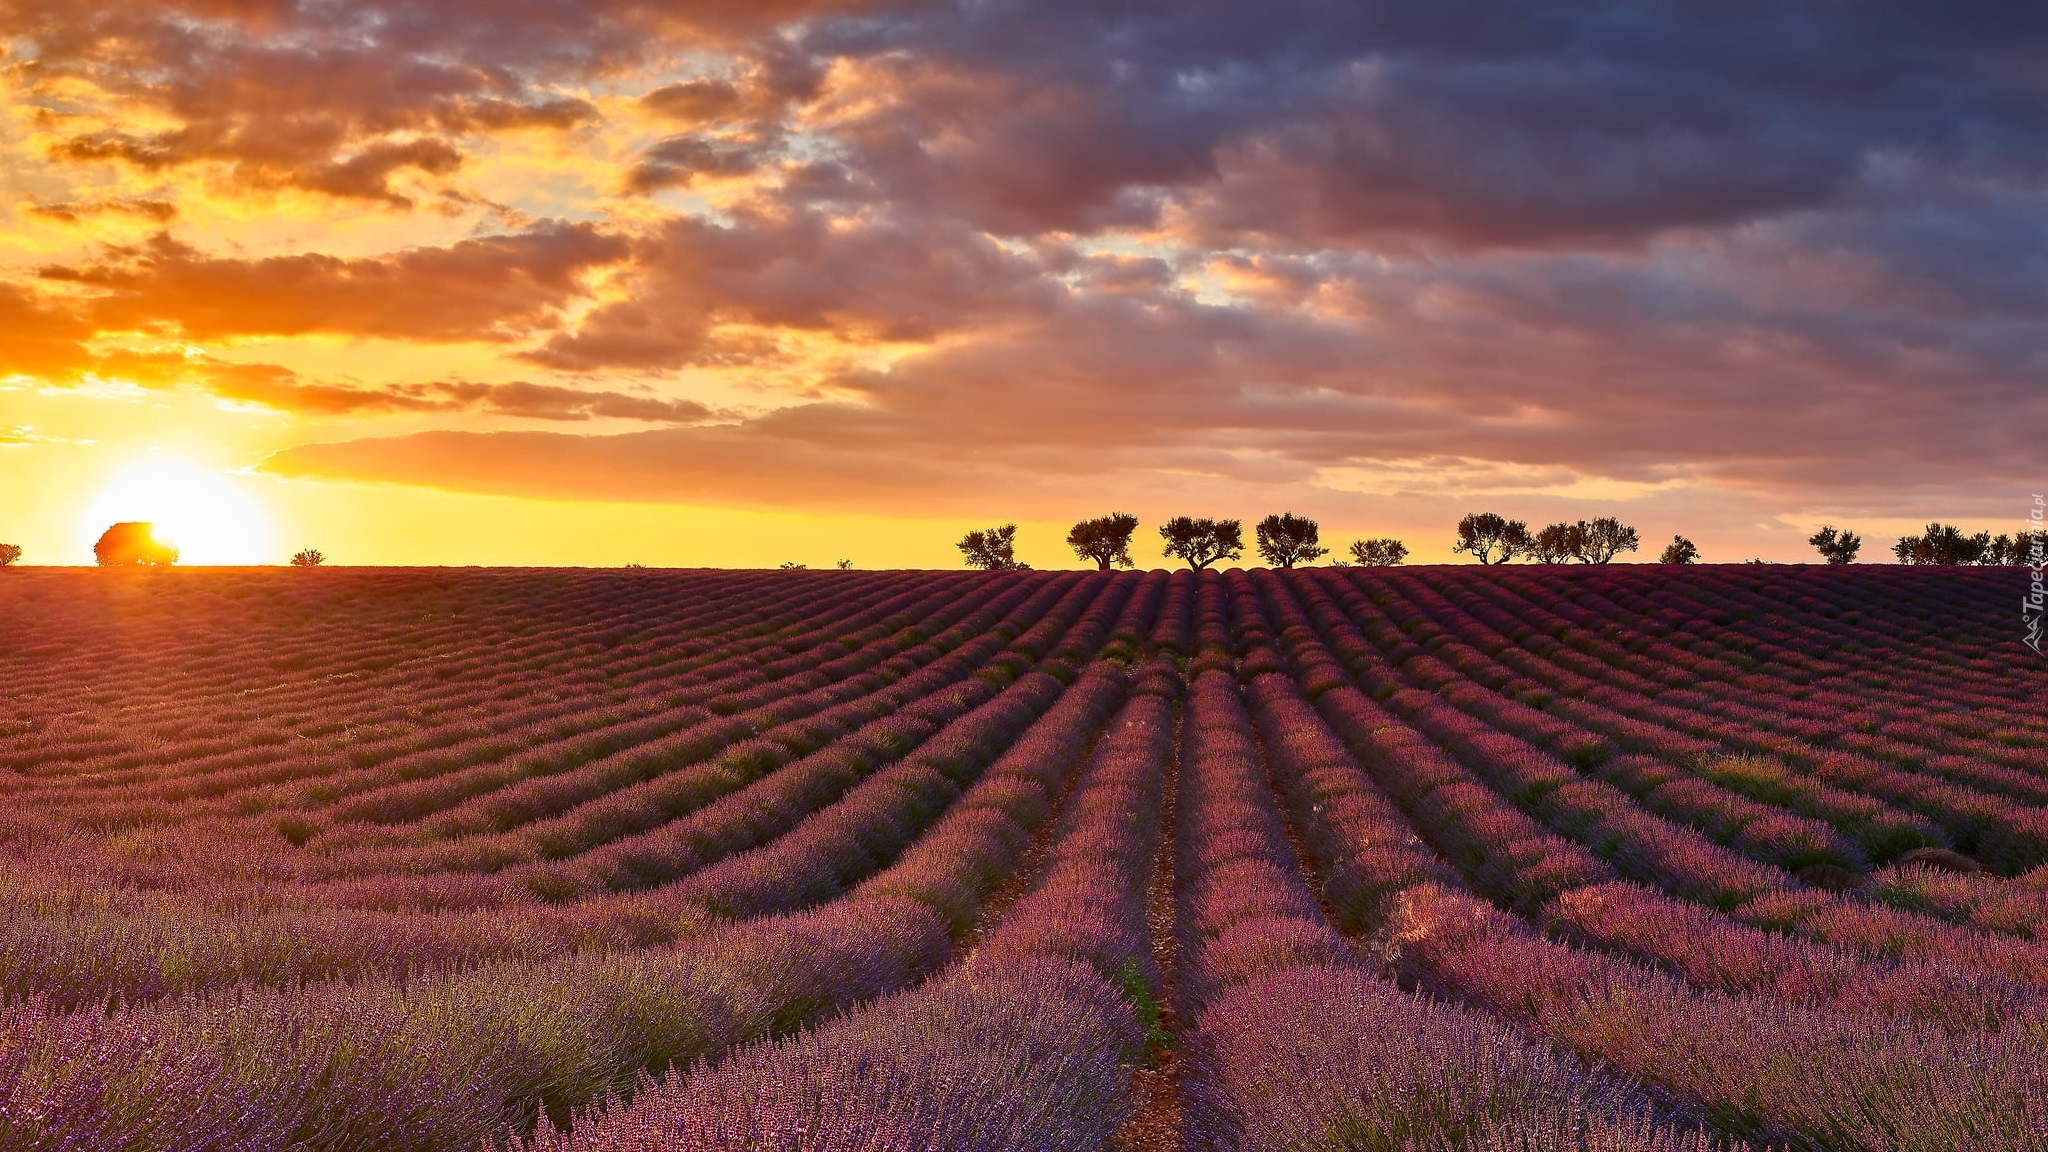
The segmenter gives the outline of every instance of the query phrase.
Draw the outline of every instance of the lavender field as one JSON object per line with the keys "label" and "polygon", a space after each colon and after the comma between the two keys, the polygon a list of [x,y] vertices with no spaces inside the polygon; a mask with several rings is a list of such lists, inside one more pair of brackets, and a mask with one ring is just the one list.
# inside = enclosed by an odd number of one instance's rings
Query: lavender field
{"label": "lavender field", "polygon": [[0,1149],[77,1152],[353,1150],[1551,1150],[1839,1149],[1962,1152],[2048,1148],[2048,668],[2020,644],[2015,569],[1627,565],[1087,574],[482,570],[8,571],[0,598]]}

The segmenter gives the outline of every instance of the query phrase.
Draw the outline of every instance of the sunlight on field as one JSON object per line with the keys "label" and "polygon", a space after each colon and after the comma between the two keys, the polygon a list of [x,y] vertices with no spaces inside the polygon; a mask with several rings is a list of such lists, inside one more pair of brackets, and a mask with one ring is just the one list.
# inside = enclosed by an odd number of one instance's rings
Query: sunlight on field
{"label": "sunlight on field", "polygon": [[75,529],[86,550],[111,523],[144,520],[156,526],[156,537],[179,548],[183,564],[252,564],[270,561],[271,531],[269,516],[261,504],[226,474],[206,471],[183,461],[172,459],[139,463],[117,474],[83,511]]}

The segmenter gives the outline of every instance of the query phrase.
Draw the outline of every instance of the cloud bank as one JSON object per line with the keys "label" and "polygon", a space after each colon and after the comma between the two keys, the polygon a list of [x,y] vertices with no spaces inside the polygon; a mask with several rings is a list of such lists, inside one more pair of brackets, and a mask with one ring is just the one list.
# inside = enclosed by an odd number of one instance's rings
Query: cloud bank
{"label": "cloud bank", "polygon": [[[2048,11],[1997,1],[1673,5],[1598,3],[1095,2],[656,4],[211,0],[46,4],[0,3],[15,40],[10,81],[34,102],[31,161],[76,191],[38,196],[17,215],[76,238],[70,251],[0,280],[0,370],[60,382],[115,373],[307,416],[306,438],[265,463],[281,474],[553,497],[841,510],[1064,508],[1105,494],[1329,493],[1332,500],[1680,490],[1785,517],[1820,508],[1903,516],[1994,514],[2041,472],[2048,421]],[[338,365],[255,363],[241,348],[306,337],[420,348],[475,345],[479,378],[353,382]],[[244,212],[334,212],[356,222],[345,246],[279,250],[222,222],[225,204]],[[403,434],[361,435],[360,419],[404,418]],[[582,433],[503,421],[615,421]],[[323,438],[316,418],[346,414],[349,435]],[[422,241],[422,219],[469,230]],[[380,227],[406,242],[364,247]]]}

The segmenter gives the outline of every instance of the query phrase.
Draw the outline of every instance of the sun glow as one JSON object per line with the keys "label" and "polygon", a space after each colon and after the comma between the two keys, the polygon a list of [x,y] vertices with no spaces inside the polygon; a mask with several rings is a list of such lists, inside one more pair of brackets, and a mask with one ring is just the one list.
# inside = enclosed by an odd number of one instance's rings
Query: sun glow
{"label": "sun glow", "polygon": [[271,534],[268,518],[259,502],[239,487],[230,476],[204,470],[181,461],[163,460],[138,464],[117,475],[83,511],[78,527],[87,550],[112,523],[143,520],[154,524],[156,538],[180,549],[180,564],[257,564],[270,560]]}

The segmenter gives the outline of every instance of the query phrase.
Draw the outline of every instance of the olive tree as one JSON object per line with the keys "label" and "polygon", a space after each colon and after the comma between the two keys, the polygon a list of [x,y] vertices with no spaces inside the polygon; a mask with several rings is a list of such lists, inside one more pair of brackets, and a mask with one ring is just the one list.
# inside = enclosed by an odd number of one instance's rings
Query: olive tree
{"label": "olive tree", "polygon": [[[1524,522],[1505,518],[1495,513],[1468,514],[1457,526],[1458,537],[1452,551],[1471,554],[1483,564],[1504,563],[1533,551],[1534,542]],[[1492,557],[1497,550],[1499,555],[1497,560]]]}
{"label": "olive tree", "polygon": [[1636,552],[1640,546],[1637,530],[1611,517],[1602,517],[1589,522],[1581,521],[1574,525],[1574,556],[1582,562],[1594,564],[1610,563],[1620,552]]}
{"label": "olive tree", "polygon": [[1560,522],[1543,527],[1534,534],[1529,554],[1535,561],[1545,564],[1558,564],[1580,558],[1583,551],[1583,531],[1581,526]]}
{"label": "olive tree", "polygon": [[1027,570],[1030,565],[1017,562],[1014,553],[1016,525],[1012,523],[987,529],[970,531],[957,544],[968,566],[993,571]]}
{"label": "olive tree", "polygon": [[1327,554],[1329,550],[1319,545],[1319,527],[1318,522],[1289,512],[1267,516],[1256,526],[1257,550],[1267,562],[1282,569],[1290,569],[1298,563],[1308,562]]}
{"label": "olive tree", "polygon": [[1198,519],[1179,515],[1160,525],[1159,532],[1165,543],[1163,555],[1184,560],[1197,572],[1220,560],[1233,560],[1241,558],[1243,545],[1240,521],[1234,520]]}
{"label": "olive tree", "polygon": [[1132,538],[1139,521],[1136,516],[1120,511],[1108,515],[1077,522],[1070,531],[1066,541],[1080,559],[1096,562],[1100,571],[1108,571],[1115,567],[1134,567],[1129,551]]}

